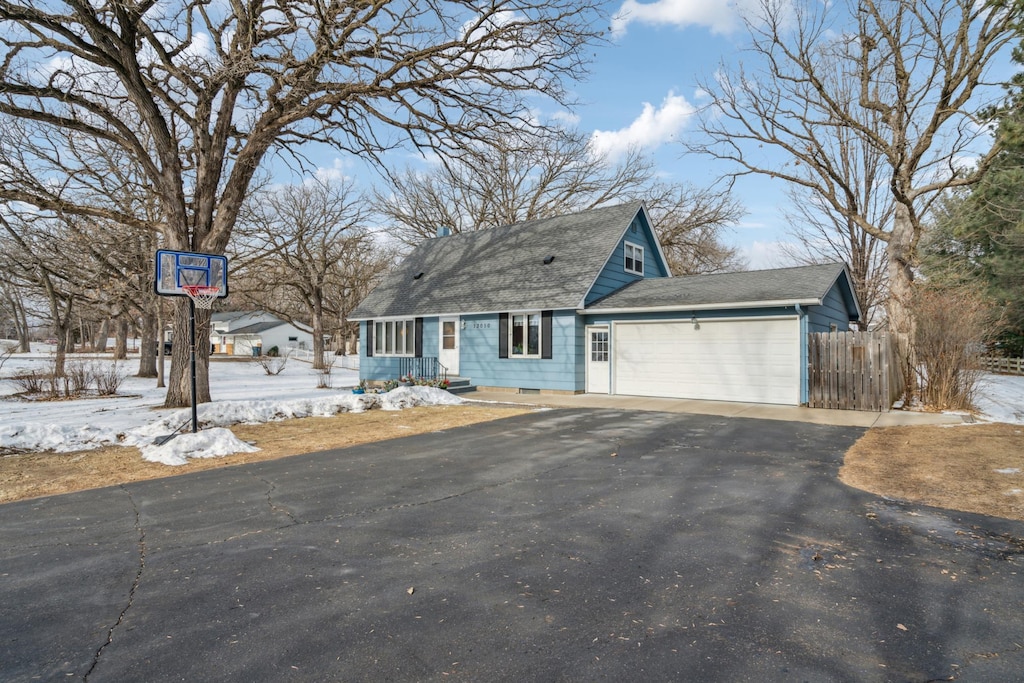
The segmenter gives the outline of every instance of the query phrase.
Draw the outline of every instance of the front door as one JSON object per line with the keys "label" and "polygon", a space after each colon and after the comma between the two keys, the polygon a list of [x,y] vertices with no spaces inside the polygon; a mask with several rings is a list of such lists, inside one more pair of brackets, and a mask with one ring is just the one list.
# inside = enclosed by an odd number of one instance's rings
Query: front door
{"label": "front door", "polygon": [[459,372],[459,328],[460,322],[458,317],[451,318],[439,318],[440,335],[438,359],[440,364],[444,366],[449,376],[457,376]]}
{"label": "front door", "polygon": [[586,392],[591,393],[608,394],[610,390],[609,334],[609,328],[605,326],[587,327]]}

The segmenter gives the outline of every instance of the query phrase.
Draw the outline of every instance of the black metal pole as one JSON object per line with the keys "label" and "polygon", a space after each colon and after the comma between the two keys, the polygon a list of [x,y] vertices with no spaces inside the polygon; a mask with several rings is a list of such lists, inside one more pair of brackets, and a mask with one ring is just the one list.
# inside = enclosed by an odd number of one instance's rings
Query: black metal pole
{"label": "black metal pole", "polygon": [[197,433],[197,380],[196,357],[196,336],[195,313],[195,304],[191,297],[189,297],[190,315],[191,359],[191,411],[192,433]]}

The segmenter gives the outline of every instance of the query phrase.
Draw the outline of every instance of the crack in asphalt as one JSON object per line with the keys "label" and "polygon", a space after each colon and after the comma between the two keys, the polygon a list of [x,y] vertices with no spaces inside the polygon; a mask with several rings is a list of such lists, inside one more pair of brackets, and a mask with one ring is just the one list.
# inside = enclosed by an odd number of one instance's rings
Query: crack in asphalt
{"label": "crack in asphalt", "polygon": [[139,535],[137,543],[139,550],[139,563],[137,571],[129,591],[127,604],[120,612],[116,621],[108,630],[107,639],[97,650],[94,654],[92,664],[83,676],[83,681],[87,681],[98,665],[103,652],[113,641],[114,633],[123,622],[127,613],[133,605],[136,591],[140,584],[142,575],[145,568],[146,551],[145,530],[141,524],[141,519],[138,507],[131,492],[122,484],[119,488],[125,492],[132,506],[135,517],[135,528]]}
{"label": "crack in asphalt", "polygon": [[266,493],[266,500],[272,512],[283,514],[291,520],[291,524],[285,525],[285,527],[276,527],[282,528],[303,523],[287,508],[276,504],[273,499],[273,494],[276,489],[276,484],[263,477],[256,477],[268,486]]}

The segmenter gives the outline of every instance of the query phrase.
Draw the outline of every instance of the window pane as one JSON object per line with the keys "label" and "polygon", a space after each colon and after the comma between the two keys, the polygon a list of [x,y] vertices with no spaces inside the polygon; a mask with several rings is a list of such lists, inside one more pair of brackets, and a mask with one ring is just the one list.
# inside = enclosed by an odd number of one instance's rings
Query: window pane
{"label": "window pane", "polygon": [[406,342],[405,353],[408,355],[415,355],[415,320],[405,320],[406,338]]}
{"label": "window pane", "polygon": [[395,350],[396,354],[404,354],[405,352],[407,333],[405,321],[397,321],[395,324],[395,339],[396,337]]}
{"label": "window pane", "polygon": [[385,354],[394,354],[394,322],[387,322],[385,325]]}
{"label": "window pane", "polygon": [[540,334],[541,316],[538,314],[529,314],[529,326],[527,352],[530,355],[540,355]]}
{"label": "window pane", "polygon": [[598,362],[604,362],[608,361],[608,332],[593,332],[591,338],[591,352],[592,360]]}
{"label": "window pane", "polygon": [[456,329],[454,321],[444,321],[442,329],[442,348],[446,350],[451,350],[455,349],[455,341]]}
{"label": "window pane", "polygon": [[374,340],[374,354],[380,355],[384,353],[384,323],[379,322],[374,325],[375,329]]}
{"label": "window pane", "polygon": [[511,355],[523,355],[525,351],[524,347],[526,335],[525,332],[526,316],[521,314],[512,316],[510,351]]}

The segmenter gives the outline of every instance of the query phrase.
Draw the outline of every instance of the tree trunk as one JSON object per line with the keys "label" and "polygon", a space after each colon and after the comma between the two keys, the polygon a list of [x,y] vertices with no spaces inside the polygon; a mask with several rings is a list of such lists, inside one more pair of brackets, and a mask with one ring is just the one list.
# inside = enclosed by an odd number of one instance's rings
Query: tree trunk
{"label": "tree trunk", "polygon": [[123,316],[116,321],[116,329],[114,355],[115,360],[125,360],[127,357],[127,339],[129,331],[129,321]]}
{"label": "tree trunk", "polygon": [[913,260],[915,237],[914,223],[907,207],[897,203],[894,217],[893,228],[887,247],[889,286],[889,296],[886,306],[889,328],[896,345],[897,361],[905,382],[904,395],[904,405],[909,406],[916,386],[916,378],[913,348],[914,326],[912,307],[914,287]]}
{"label": "tree trunk", "polygon": [[[190,354],[193,340],[189,336],[189,299],[177,296],[174,300],[174,328],[171,369],[164,406],[168,408],[191,407],[191,375]],[[210,346],[209,339],[209,326],[210,314],[208,310],[197,309],[195,313],[196,321],[196,372],[197,382],[196,389],[197,403],[210,402],[209,369]]]}
{"label": "tree trunk", "polygon": [[105,353],[107,348],[110,318],[104,318],[101,323],[99,329],[93,337],[92,346],[94,351],[98,353]]}
{"label": "tree trunk", "polygon": [[27,318],[27,314],[23,303],[19,297],[7,297],[10,303],[12,308],[19,345],[19,353],[31,353],[30,338],[30,329]]}
{"label": "tree trunk", "polygon": [[324,369],[324,353],[325,349],[323,331],[323,307],[322,298],[317,292],[314,296],[312,316],[313,356],[312,365],[313,369]]}
{"label": "tree trunk", "polygon": [[162,353],[162,344],[157,340],[156,317],[151,313],[144,313],[142,317],[139,366],[137,376],[146,378],[157,377],[157,370],[156,363],[157,353]]}

